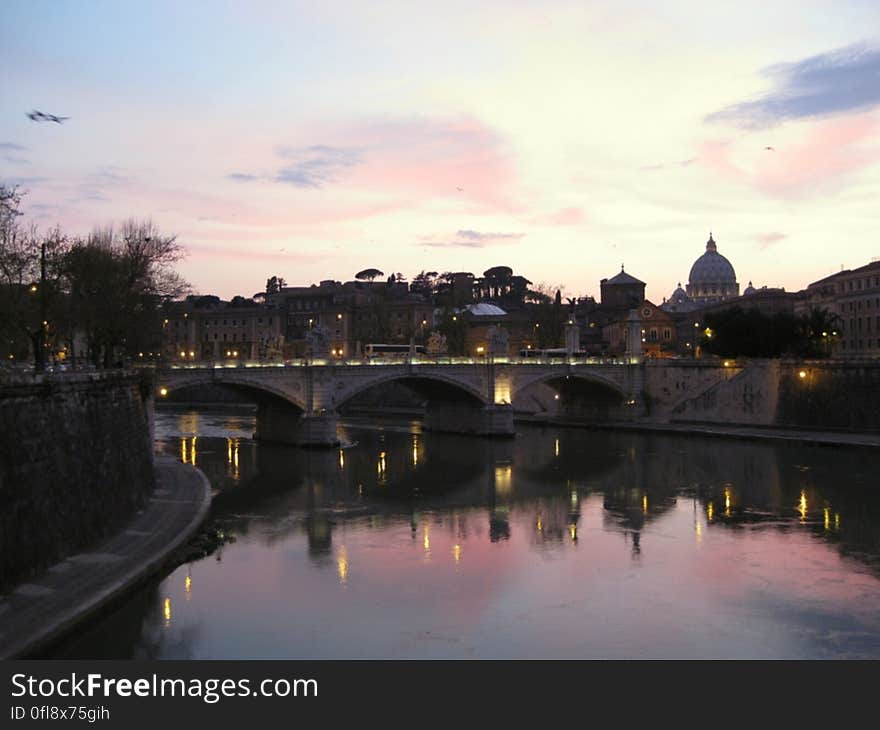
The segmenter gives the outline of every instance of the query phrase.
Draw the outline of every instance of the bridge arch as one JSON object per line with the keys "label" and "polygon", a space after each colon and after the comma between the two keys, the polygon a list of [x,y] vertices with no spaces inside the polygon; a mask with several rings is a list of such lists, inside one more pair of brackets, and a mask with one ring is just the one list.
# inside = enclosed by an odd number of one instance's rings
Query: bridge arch
{"label": "bridge arch", "polygon": [[551,371],[514,378],[513,383],[513,397],[538,384],[544,383],[552,386],[553,381],[576,380],[583,381],[601,387],[610,392],[622,400],[627,397],[627,393],[621,385],[612,379],[594,372],[582,372],[578,370],[555,372]]}
{"label": "bridge arch", "polygon": [[453,396],[449,398],[441,398],[440,400],[449,400],[469,403],[474,406],[484,406],[490,403],[485,394],[477,387],[451,375],[426,371],[407,371],[387,374],[383,373],[362,381],[333,394],[333,407],[337,408],[343,406],[357,396],[377,386],[388,383],[397,382],[411,386],[421,384],[429,386],[433,384],[440,387],[434,392],[442,396]]}
{"label": "bridge arch", "polygon": [[300,397],[270,382],[264,382],[260,379],[243,375],[231,375],[218,378],[212,372],[181,375],[176,374],[159,374],[158,385],[160,395],[163,388],[170,394],[184,389],[206,385],[226,387],[241,392],[245,392],[255,396],[255,401],[258,405],[262,401],[282,402],[299,412],[305,412],[305,406]]}

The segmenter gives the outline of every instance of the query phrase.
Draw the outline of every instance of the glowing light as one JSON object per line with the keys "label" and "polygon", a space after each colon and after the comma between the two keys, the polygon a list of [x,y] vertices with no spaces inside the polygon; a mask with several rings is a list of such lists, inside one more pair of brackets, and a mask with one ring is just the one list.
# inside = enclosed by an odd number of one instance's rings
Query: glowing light
{"label": "glowing light", "polygon": [[731,508],[731,499],[730,492],[729,488],[725,487],[724,493],[725,501],[725,516],[729,517]]}
{"label": "glowing light", "polygon": [[699,520],[695,520],[695,529],[696,535],[698,542],[702,540],[702,529],[701,524]]}
{"label": "glowing light", "polygon": [[30,287],[30,291],[32,292],[36,292],[38,289],[37,285],[31,285]]}
{"label": "glowing light", "polygon": [[554,394],[554,400],[559,400],[560,397],[559,394]]}
{"label": "glowing light", "polygon": [[806,517],[808,509],[807,499],[806,494],[804,490],[801,490],[800,498],[797,509],[801,516],[801,521],[803,521]]}
{"label": "glowing light", "polygon": [[184,589],[185,587],[185,593],[188,599],[192,592],[192,578],[190,574],[186,575]]}
{"label": "glowing light", "polygon": [[190,462],[193,466],[197,466],[197,449],[196,447],[197,437],[193,436],[190,449]]}
{"label": "glowing light", "polygon": [[159,393],[161,397],[166,397],[168,394],[168,390],[166,387],[162,387],[159,389]]}
{"label": "glowing light", "polygon": [[455,544],[452,551],[454,560],[457,564],[461,561],[461,557],[462,549],[460,544]]}
{"label": "glowing light", "polygon": [[231,467],[232,477],[236,480],[238,480],[240,475],[239,464],[239,440],[236,438],[231,438],[227,437],[227,465]]}
{"label": "glowing light", "polygon": [[714,515],[714,506],[712,502],[708,502],[710,503],[707,506],[707,515],[708,521],[712,522]]}
{"label": "glowing light", "polygon": [[801,380],[802,379],[806,378],[807,373],[803,370],[802,370],[798,372],[798,376]]}
{"label": "glowing light", "polygon": [[187,451],[187,442],[186,438],[181,438],[181,459],[182,463],[186,464],[188,460]]}
{"label": "glowing light", "polygon": [[555,457],[559,457],[560,451],[559,439],[557,438],[556,437],[554,444],[554,453]]}
{"label": "glowing light", "polygon": [[729,362],[731,361],[725,360],[723,364],[725,368],[726,367],[730,367],[731,363]]}
{"label": "glowing light", "polygon": [[569,530],[570,538],[571,542],[577,542],[577,526],[573,523],[569,525]]}
{"label": "glowing light", "polygon": [[379,483],[384,483],[386,480],[386,452],[382,451],[379,455],[377,463],[377,474]]}
{"label": "glowing light", "polygon": [[511,395],[510,382],[506,379],[499,379],[495,381],[494,390],[494,403],[500,405],[508,405],[511,401]]}
{"label": "glowing light", "polygon": [[418,453],[418,436],[414,434],[412,444],[412,462],[414,467],[418,465],[419,458]]}
{"label": "glowing light", "polygon": [[824,528],[826,531],[830,530],[830,508],[826,507],[824,509]]}
{"label": "glowing light", "polygon": [[170,625],[172,617],[172,608],[171,599],[168,597],[166,597],[163,602],[163,614],[166,626]]}
{"label": "glowing light", "polygon": [[430,553],[430,545],[429,526],[426,522],[424,526],[423,541],[423,548],[426,553]]}
{"label": "glowing light", "polygon": [[643,495],[642,506],[643,513],[647,513],[648,511],[648,500],[647,495]]}
{"label": "glowing light", "polygon": [[339,451],[339,467],[340,469],[344,469],[345,465],[345,461],[344,452],[341,448]]}
{"label": "glowing light", "polygon": [[342,313],[338,313],[337,316],[337,320],[342,320],[343,316]]}
{"label": "glowing light", "polygon": [[479,354],[481,354],[485,352],[485,348],[483,346],[479,346],[476,348],[476,352]]}
{"label": "glowing light", "polygon": [[541,517],[538,517],[536,524],[536,528],[539,533],[543,531],[543,523]]}
{"label": "glowing light", "polygon": [[496,465],[494,472],[494,484],[496,495],[506,496],[510,494],[512,483],[512,465]]}
{"label": "glowing light", "polygon": [[840,526],[840,517],[839,513],[835,513],[834,520],[834,524],[835,530],[839,530]]}
{"label": "glowing light", "polygon": [[180,357],[185,357],[186,355],[185,351],[180,351]]}
{"label": "glowing light", "polygon": [[346,548],[341,545],[337,558],[337,571],[340,584],[345,585],[347,581],[349,565]]}

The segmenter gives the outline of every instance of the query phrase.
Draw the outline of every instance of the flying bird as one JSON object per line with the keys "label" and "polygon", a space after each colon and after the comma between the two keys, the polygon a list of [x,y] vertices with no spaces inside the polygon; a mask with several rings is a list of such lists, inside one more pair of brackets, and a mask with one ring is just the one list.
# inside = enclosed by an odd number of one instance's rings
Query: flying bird
{"label": "flying bird", "polygon": [[455,188],[459,191],[463,191],[463,189],[464,188],[460,187]]}
{"label": "flying bird", "polygon": [[47,121],[59,123],[59,124],[71,117],[60,117],[55,115],[43,113],[37,110],[34,110],[26,115],[33,121]]}
{"label": "flying bird", "polygon": [[766,146],[764,150],[775,151],[774,147],[770,146]]}

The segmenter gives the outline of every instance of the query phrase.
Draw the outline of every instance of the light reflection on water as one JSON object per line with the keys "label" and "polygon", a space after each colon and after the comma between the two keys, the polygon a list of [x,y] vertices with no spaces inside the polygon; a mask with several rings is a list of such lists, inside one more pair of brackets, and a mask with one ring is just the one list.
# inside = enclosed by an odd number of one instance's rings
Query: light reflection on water
{"label": "light reflection on water", "polygon": [[872,452],[571,429],[524,427],[513,441],[494,441],[421,432],[417,425],[349,423],[344,436],[354,447],[315,452],[252,442],[253,415],[184,412],[159,414],[159,448],[203,469],[215,487],[214,520],[237,538],[212,556],[181,567],[143,591],[85,635],[58,650],[58,656],[111,656],[221,658],[324,657],[817,657],[880,657],[880,499],[872,481],[877,458]]}

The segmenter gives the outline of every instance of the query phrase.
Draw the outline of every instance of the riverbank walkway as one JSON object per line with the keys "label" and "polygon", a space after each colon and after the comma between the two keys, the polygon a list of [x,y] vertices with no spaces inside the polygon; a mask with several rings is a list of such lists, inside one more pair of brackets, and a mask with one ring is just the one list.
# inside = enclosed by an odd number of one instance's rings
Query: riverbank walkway
{"label": "riverbank walkway", "polygon": [[155,456],[156,487],[146,507],[137,513],[122,530],[89,550],[69,557],[28,582],[18,585],[8,594],[0,596],[0,659],[32,657],[80,622],[95,614],[109,603],[163,567],[174,551],[197,530],[206,517],[211,502],[211,489],[207,478],[196,468],[182,464],[173,458]]}
{"label": "riverbank walkway", "polygon": [[516,417],[526,423],[547,424],[557,426],[672,434],[733,438],[752,440],[770,440],[791,442],[810,445],[880,448],[880,432],[865,432],[814,430],[794,428],[773,427],[703,423],[678,423],[666,424],[646,422],[640,423],[629,423],[623,422],[589,423],[557,418],[522,418]]}

